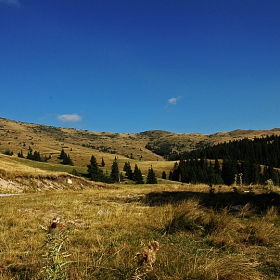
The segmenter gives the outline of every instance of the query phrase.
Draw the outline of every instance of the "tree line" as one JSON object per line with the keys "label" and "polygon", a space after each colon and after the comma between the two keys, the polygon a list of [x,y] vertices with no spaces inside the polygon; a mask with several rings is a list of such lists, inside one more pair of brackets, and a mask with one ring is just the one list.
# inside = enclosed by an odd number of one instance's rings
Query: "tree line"
{"label": "tree line", "polygon": [[[119,170],[118,162],[116,156],[111,166],[111,171],[109,176],[107,172],[104,173],[103,169],[99,167],[97,162],[95,156],[91,155],[90,163],[87,167],[87,175],[92,181],[96,181],[108,183],[112,183],[121,182],[123,179],[122,174]],[[137,184],[144,184],[144,181],[142,173],[139,167],[135,164],[133,171],[130,162],[125,162],[123,169],[125,173],[126,178],[133,181]],[[151,165],[149,169],[146,181],[147,184],[157,184],[157,179],[154,171]],[[106,165],[102,157],[102,164],[103,168]]]}
{"label": "tree line", "polygon": [[[52,158],[50,154],[47,158],[47,156],[42,156],[39,151],[32,151],[34,150],[30,147],[29,147],[27,152],[26,159],[32,160],[34,161],[45,162]],[[60,154],[58,158],[62,160],[61,163],[61,164],[74,166],[72,165],[74,165],[68,153],[67,155],[63,149],[62,149]],[[23,156],[23,152],[22,150],[18,153],[18,157],[23,158],[25,158],[24,154]]]}
{"label": "tree line", "polygon": [[[238,183],[247,185],[252,184],[263,184],[268,180],[272,180],[275,185],[279,185],[280,151],[280,137],[276,135],[272,135],[261,138],[245,139],[226,142],[212,146],[209,146],[188,152],[184,152],[178,155],[178,159],[173,168],[169,173],[168,179],[185,183],[190,183],[223,184],[230,185],[234,183]],[[112,183],[119,182],[123,179],[122,174],[119,170],[117,159],[113,161],[110,174],[99,167],[94,156],[91,157],[87,175],[91,180]],[[123,170],[127,179],[131,180],[138,184],[144,183],[141,171],[136,164],[133,171],[128,161],[124,165]],[[29,147],[26,159],[42,161],[48,160],[48,157],[41,157],[40,152],[34,151]],[[74,165],[69,155],[62,150],[59,157],[63,164]],[[152,167],[148,171],[146,183],[158,183]],[[164,156],[169,159],[175,156],[175,153],[165,145],[162,150],[164,150]],[[166,179],[166,172],[162,171],[162,178]],[[104,159],[100,166],[105,167]],[[17,155],[23,157],[22,151]]]}
{"label": "tree line", "polygon": [[158,145],[153,146],[147,143],[146,148],[159,155],[163,156],[166,160],[179,160],[189,158],[205,158],[213,160],[217,158],[220,159],[229,158],[233,160],[247,161],[256,163],[261,165],[272,166],[276,168],[280,168],[280,136],[276,135],[272,135],[270,136],[262,137],[260,138],[256,137],[252,139],[245,138],[245,139],[231,141],[218,144],[210,146],[203,147],[203,143],[198,143],[197,146],[202,148],[198,148],[190,152],[182,152],[180,153],[173,149],[175,144],[171,144],[165,143]]}
{"label": "tree line", "polygon": [[173,168],[170,172],[169,177],[170,180],[194,184],[198,183],[215,184],[222,184],[231,185],[235,183],[248,185],[253,184],[265,184],[267,180],[272,180],[275,185],[279,185],[279,171],[271,166],[264,166],[246,161],[239,161],[226,158],[221,161],[217,159],[213,160],[191,158],[186,160],[181,160],[175,163]]}
{"label": "tree line", "polygon": [[280,136],[273,135],[263,138],[245,139],[227,142],[189,152],[185,152],[180,155],[180,161],[174,165],[173,169],[168,177],[172,180],[184,182],[215,184],[223,184],[230,185],[237,182],[247,185],[252,184],[265,184],[268,180],[272,180],[275,185],[279,185],[280,150]]}
{"label": "tree line", "polygon": [[[40,155],[40,152],[35,150],[35,151],[30,147],[29,146],[28,151],[26,157],[27,159],[36,161],[45,162],[51,158],[50,156],[44,156]],[[24,156],[22,150],[18,153],[18,157],[23,158],[24,158]]]}
{"label": "tree line", "polygon": [[202,158],[213,159],[217,158],[221,159],[225,158],[229,158],[233,160],[245,161],[267,166],[272,166],[276,168],[280,168],[280,136],[276,135],[266,136],[267,137],[258,138],[256,137],[252,139],[245,138],[245,139],[226,142],[211,146],[206,147],[201,149],[194,150],[190,152],[184,152],[181,156],[181,158],[191,157],[194,158]]}

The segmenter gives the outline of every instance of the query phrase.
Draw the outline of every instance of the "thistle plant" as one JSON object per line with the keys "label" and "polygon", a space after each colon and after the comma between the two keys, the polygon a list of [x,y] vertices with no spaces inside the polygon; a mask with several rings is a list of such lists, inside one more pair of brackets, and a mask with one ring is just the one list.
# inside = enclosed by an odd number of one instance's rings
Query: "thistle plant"
{"label": "thistle plant", "polygon": [[46,241],[44,247],[46,248],[46,252],[43,256],[45,260],[45,263],[42,272],[43,279],[50,280],[60,280],[67,279],[67,267],[69,263],[68,258],[70,256],[65,249],[65,242],[68,237],[69,230],[59,226],[59,219],[55,217],[51,222],[47,229],[42,227],[46,232]]}
{"label": "thistle plant", "polygon": [[147,274],[151,273],[153,270],[153,266],[156,260],[156,254],[160,247],[160,245],[158,241],[152,241],[140,251],[141,252],[136,253],[135,258],[137,261],[137,267],[134,272],[133,277],[132,275],[131,280],[138,280],[142,279],[141,277],[147,276]]}

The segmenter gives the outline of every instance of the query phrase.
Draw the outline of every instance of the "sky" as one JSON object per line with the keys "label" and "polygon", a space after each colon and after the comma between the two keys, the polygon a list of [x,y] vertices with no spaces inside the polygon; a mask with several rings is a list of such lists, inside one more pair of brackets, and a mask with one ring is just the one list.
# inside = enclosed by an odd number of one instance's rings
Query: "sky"
{"label": "sky", "polygon": [[240,129],[271,129],[280,127],[280,0],[0,0],[0,117],[18,121],[61,127],[68,127],[99,132],[136,133],[156,129],[179,133],[198,133],[209,134]]}

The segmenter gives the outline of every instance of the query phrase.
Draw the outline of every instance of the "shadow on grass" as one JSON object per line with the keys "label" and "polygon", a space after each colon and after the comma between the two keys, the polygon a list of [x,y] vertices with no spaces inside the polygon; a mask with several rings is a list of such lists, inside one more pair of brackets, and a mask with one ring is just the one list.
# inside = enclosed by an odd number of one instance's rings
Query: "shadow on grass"
{"label": "shadow on grass", "polygon": [[201,205],[210,208],[219,209],[235,205],[244,205],[248,203],[255,208],[256,212],[261,212],[272,206],[280,207],[280,195],[276,193],[266,193],[262,194],[246,193],[229,192],[225,193],[206,193],[190,191],[165,191],[161,192],[153,192],[149,193],[143,198],[142,202],[150,206],[160,206],[166,204],[176,204],[191,198],[195,198],[199,199]]}

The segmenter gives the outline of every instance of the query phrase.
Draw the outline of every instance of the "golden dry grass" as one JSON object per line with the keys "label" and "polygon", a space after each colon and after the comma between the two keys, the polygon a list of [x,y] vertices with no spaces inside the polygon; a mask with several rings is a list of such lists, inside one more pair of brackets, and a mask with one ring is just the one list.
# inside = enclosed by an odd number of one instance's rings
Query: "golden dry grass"
{"label": "golden dry grass", "polygon": [[[208,136],[199,134],[181,135],[159,131],[148,132],[141,134],[123,134],[81,131],[14,122],[0,118],[0,153],[8,149],[14,152],[14,156],[0,155],[0,179],[18,186],[14,191],[23,191],[22,195],[10,197],[0,197],[1,210],[0,223],[0,279],[46,279],[44,268],[46,261],[44,257],[53,247],[46,245],[46,229],[53,217],[59,217],[61,229],[66,238],[59,253],[68,252],[62,277],[69,279],[134,279],[139,276],[143,279],[216,279],[279,279],[280,272],[279,251],[280,241],[279,196],[279,189],[275,187],[272,192],[255,185],[252,193],[244,193],[245,187],[237,187],[235,191],[227,186],[213,186],[215,192],[210,194],[209,186],[203,185],[178,184],[163,180],[157,185],[138,185],[120,184],[112,185],[90,182],[83,178],[68,175],[74,169],[85,174],[92,154],[100,164],[104,158],[106,170],[110,170],[111,164],[116,156],[121,171],[125,162],[129,161],[132,167],[137,164],[145,176],[151,165],[159,179],[163,170],[168,174],[175,162],[167,162],[144,147],[148,142],[157,140],[161,143],[186,143],[193,146],[199,141],[222,142],[243,137],[261,136],[262,131],[238,131]],[[152,268],[147,271],[140,267],[134,255],[155,239],[161,244]],[[22,149],[25,155],[29,146],[45,155],[53,154],[52,159],[46,163],[36,162],[18,158],[16,154]],[[69,154],[75,166],[63,166],[57,158],[62,148]],[[241,211],[232,211],[230,206],[242,204]],[[58,253],[58,261],[65,262]],[[66,183],[68,178],[72,180],[71,184]],[[135,159],[128,159],[132,155]]]}
{"label": "golden dry grass", "polygon": [[[44,245],[46,241],[46,232],[42,228],[46,228],[54,217],[59,217],[62,228],[67,229],[67,236],[63,249],[68,255],[66,268],[66,279],[131,279],[141,271],[134,255],[154,239],[161,244],[152,269],[142,272],[142,279],[276,279],[279,275],[279,261],[280,221],[277,206],[267,206],[267,210],[258,212],[256,207],[245,215],[229,211],[229,207],[213,208],[209,200],[215,199],[203,186],[161,185],[153,186],[149,185],[139,186],[131,185],[119,186],[115,188],[89,188],[81,190],[70,190],[29,193],[13,197],[0,197],[1,210],[0,225],[1,268],[0,279],[43,279],[44,255],[49,247]],[[169,193],[168,202],[164,196],[154,204],[151,196],[163,195],[164,191]],[[236,195],[225,191],[223,195]],[[197,191],[194,197],[194,187]],[[183,200],[178,199],[183,196]]]}

